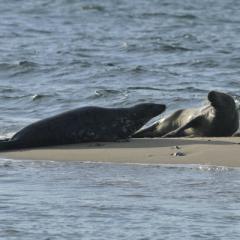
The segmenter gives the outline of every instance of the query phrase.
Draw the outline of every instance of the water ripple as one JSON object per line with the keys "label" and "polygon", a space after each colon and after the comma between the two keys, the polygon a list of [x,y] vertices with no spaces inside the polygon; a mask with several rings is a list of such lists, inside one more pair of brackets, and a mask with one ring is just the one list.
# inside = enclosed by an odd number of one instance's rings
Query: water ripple
{"label": "water ripple", "polygon": [[83,10],[89,11],[93,11],[104,12],[105,11],[105,7],[101,5],[95,4],[87,4],[85,5],[84,5],[80,8]]}

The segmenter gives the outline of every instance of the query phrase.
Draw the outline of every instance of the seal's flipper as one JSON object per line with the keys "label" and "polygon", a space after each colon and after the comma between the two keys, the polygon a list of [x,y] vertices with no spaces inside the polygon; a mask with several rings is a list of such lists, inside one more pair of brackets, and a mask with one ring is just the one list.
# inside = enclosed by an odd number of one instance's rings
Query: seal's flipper
{"label": "seal's flipper", "polygon": [[234,137],[240,137],[240,132],[237,132],[232,135]]}
{"label": "seal's flipper", "polygon": [[156,123],[152,123],[154,124],[150,126],[139,130],[132,135],[133,138],[140,138],[149,137],[153,137],[154,133],[153,135],[154,131],[159,123],[158,122],[154,122]]}
{"label": "seal's flipper", "polygon": [[162,136],[163,138],[178,137],[185,137],[187,134],[185,132],[186,129],[193,128],[197,128],[202,122],[204,120],[202,116],[199,116],[195,118],[189,121],[189,122],[173,131],[170,132]]}

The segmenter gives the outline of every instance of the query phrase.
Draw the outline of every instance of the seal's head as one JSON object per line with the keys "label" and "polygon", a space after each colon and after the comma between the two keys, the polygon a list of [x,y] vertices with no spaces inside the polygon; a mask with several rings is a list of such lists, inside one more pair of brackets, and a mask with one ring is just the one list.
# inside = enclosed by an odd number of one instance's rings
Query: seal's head
{"label": "seal's head", "polygon": [[236,110],[236,105],[234,100],[230,95],[220,92],[214,91],[210,91],[208,94],[208,99],[213,107],[217,110],[220,111],[224,111],[235,112]]}
{"label": "seal's head", "polygon": [[163,104],[147,103],[142,103],[144,104],[139,104],[134,106],[130,108],[133,117],[138,120],[139,124],[140,127],[146,123],[151,119],[154,117],[158,116],[160,114],[165,111],[166,107],[167,106]]}
{"label": "seal's head", "polygon": [[214,135],[215,136],[231,136],[238,129],[239,125],[239,116],[234,99],[229,95],[221,92],[214,91],[210,91],[208,95],[208,99],[215,110],[215,116],[213,120],[212,127]]}

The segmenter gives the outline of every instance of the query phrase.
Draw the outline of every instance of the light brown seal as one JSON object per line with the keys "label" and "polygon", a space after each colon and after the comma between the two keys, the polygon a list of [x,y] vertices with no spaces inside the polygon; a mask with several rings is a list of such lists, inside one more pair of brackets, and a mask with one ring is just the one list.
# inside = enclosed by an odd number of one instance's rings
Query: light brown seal
{"label": "light brown seal", "polygon": [[214,91],[210,91],[208,95],[209,104],[205,106],[198,108],[186,109],[182,109],[175,112],[171,115],[164,119],[159,120],[149,127],[140,130],[133,135],[133,137],[187,137],[210,137],[231,136],[235,132],[236,132],[239,126],[239,116],[234,100],[230,95],[220,92]]}

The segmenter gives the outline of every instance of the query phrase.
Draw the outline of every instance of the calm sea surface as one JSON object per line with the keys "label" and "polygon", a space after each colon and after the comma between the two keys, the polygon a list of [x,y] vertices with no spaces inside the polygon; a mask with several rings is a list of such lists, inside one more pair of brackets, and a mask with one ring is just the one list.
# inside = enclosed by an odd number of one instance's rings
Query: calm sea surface
{"label": "calm sea surface", "polygon": [[0,163],[0,239],[7,239],[25,240],[40,239],[48,240],[57,239],[104,239],[139,239],[143,240],[210,239],[239,240],[240,234],[240,169],[230,169],[218,167],[184,166],[169,167],[165,166],[101,164],[86,164],[77,162],[15,161],[2,161]]}
{"label": "calm sea surface", "polygon": [[[182,0],[104,0],[100,1],[58,0],[0,1],[0,136],[9,136],[29,123],[69,109],[89,105],[116,107],[124,107],[143,102],[155,102],[167,104],[169,111],[184,107],[192,107],[202,105],[209,90],[223,91],[232,95],[239,106],[240,92],[240,1],[234,0]],[[44,162],[20,162],[0,160],[0,239],[161,239],[240,239],[240,169],[233,169],[190,167],[165,167],[121,165]]]}

